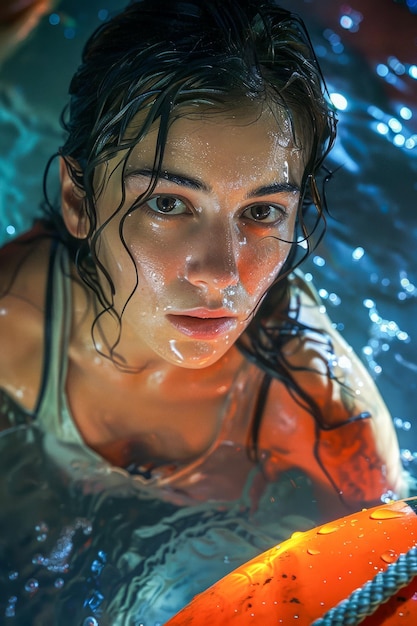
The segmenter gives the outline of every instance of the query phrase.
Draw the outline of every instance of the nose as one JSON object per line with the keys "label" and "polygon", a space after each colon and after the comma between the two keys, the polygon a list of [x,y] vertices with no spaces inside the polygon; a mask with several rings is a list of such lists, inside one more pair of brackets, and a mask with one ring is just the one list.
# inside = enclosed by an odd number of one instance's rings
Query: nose
{"label": "nose", "polygon": [[193,237],[192,245],[187,252],[185,275],[186,279],[193,285],[214,290],[220,290],[237,284],[239,280],[238,262],[239,258],[239,244],[237,240],[237,234],[233,232],[233,225],[215,224],[201,231],[198,236]]}

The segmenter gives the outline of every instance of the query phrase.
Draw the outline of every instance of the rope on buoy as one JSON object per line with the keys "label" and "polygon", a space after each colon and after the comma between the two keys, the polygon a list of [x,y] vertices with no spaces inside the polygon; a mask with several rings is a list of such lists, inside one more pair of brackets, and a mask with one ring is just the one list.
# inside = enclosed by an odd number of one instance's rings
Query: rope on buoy
{"label": "rope on buoy", "polygon": [[353,591],[350,596],[328,611],[325,615],[313,622],[311,626],[355,626],[374,613],[380,605],[386,602],[402,588],[409,584],[417,574],[417,547],[413,547],[408,552],[401,554],[396,562],[389,565],[385,571],[379,573],[371,580],[367,582],[361,587]]}

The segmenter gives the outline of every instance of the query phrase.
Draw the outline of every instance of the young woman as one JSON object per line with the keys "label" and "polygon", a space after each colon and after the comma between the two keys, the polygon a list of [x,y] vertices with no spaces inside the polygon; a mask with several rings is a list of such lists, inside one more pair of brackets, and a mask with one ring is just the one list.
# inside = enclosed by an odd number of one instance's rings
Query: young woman
{"label": "young woman", "polygon": [[295,467],[308,476],[325,517],[336,516],[405,493],[397,442],[389,413],[366,370],[332,325],[315,292],[298,269],[300,242],[311,247],[322,222],[323,203],[317,177],[334,140],[336,121],[310,41],[301,20],[269,0],[144,0],[135,2],[96,31],[85,46],[83,60],[70,85],[71,100],[63,118],[66,140],[60,151],[61,199],[57,206],[47,197],[45,219],[1,251],[0,371],[2,430],[33,422],[62,441],[87,448],[176,503],[236,500],[252,475],[255,500],[268,481],[278,481],[285,471]]}

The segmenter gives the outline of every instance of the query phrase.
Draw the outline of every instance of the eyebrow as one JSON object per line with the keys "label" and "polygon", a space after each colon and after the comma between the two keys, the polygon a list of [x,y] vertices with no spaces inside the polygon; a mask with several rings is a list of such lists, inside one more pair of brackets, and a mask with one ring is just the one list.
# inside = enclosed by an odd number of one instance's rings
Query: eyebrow
{"label": "eyebrow", "polygon": [[[213,189],[199,178],[194,177],[175,172],[171,172],[167,170],[162,170],[159,175],[159,179],[166,180],[175,184],[199,191],[210,193]],[[247,199],[266,195],[271,195],[279,193],[285,193],[300,192],[300,186],[290,182],[277,182],[258,187],[250,191],[246,196]],[[151,178],[154,176],[154,171],[149,168],[142,168],[133,170],[127,173],[126,178],[141,176]]]}

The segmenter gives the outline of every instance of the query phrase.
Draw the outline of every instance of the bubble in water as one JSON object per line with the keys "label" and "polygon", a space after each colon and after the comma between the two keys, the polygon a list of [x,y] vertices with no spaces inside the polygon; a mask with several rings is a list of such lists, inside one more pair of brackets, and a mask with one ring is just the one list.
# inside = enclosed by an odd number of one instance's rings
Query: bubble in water
{"label": "bubble in water", "polygon": [[99,626],[99,623],[96,618],[90,616],[85,619],[82,626]]}
{"label": "bubble in water", "polygon": [[16,571],[11,571],[8,576],[9,580],[13,581],[18,579],[19,573]]}
{"label": "bubble in water", "polygon": [[64,579],[60,578],[57,578],[54,583],[54,587],[58,589],[62,589],[64,585]]}
{"label": "bubble in water", "polygon": [[38,590],[39,586],[39,582],[35,578],[31,578],[26,582],[25,587],[24,587],[26,591],[30,593],[34,593]]}
{"label": "bubble in water", "polygon": [[98,591],[94,591],[89,598],[85,601],[84,606],[88,606],[95,613],[103,601],[104,600],[104,596],[99,592]]}
{"label": "bubble in water", "polygon": [[35,531],[38,533],[36,538],[38,542],[44,542],[47,538],[47,533],[49,532],[49,528],[47,524],[43,522],[41,522],[35,526]]}
{"label": "bubble in water", "polygon": [[32,564],[36,565],[40,565],[44,564],[45,559],[44,558],[41,554],[36,554],[32,559]]}
{"label": "bubble in water", "polygon": [[103,568],[103,563],[98,560],[94,560],[91,566],[91,571],[96,574],[100,574]]}
{"label": "bubble in water", "polygon": [[42,533],[46,533],[49,532],[49,528],[47,524],[45,522],[41,522],[35,526],[35,530],[38,532]]}

